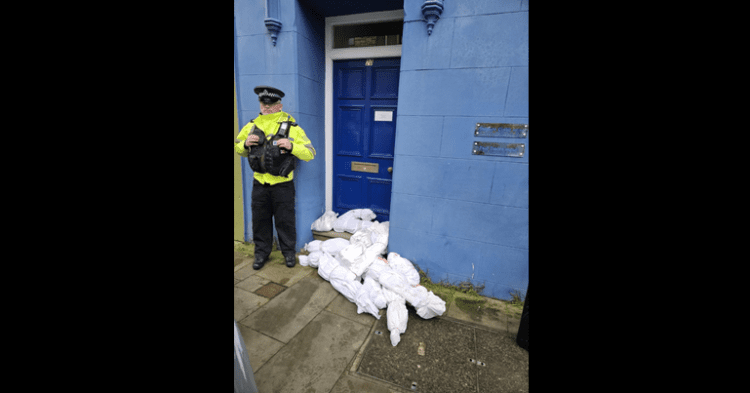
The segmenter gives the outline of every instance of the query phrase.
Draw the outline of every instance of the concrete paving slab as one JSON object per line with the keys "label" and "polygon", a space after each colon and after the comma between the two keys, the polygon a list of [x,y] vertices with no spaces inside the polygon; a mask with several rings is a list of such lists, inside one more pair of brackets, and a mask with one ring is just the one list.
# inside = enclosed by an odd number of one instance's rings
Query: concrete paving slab
{"label": "concrete paving slab", "polygon": [[[327,311],[321,311],[273,357],[255,373],[255,379],[259,392],[330,392],[363,343],[369,331],[367,327]],[[305,285],[304,280],[285,292],[292,290],[297,287]]]}
{"label": "concrete paving slab", "polygon": [[520,318],[517,318],[509,317],[508,320],[506,332],[507,332],[507,336],[511,338],[515,341],[518,331],[520,327]]}
{"label": "concrete paving slab", "polygon": [[520,326],[520,321],[522,310],[517,307],[511,307],[507,302],[491,298],[487,298],[488,302],[487,303],[488,307],[492,308],[496,308],[500,310],[507,315],[507,320],[506,330],[509,336],[515,339],[517,333]]}
{"label": "concrete paving slab", "polygon": [[316,275],[308,275],[295,284],[272,299],[260,309],[241,320],[236,319],[242,324],[282,342],[287,343],[298,333],[318,314],[327,307],[330,303],[339,293],[326,281]]}
{"label": "concrete paving slab", "polygon": [[[234,278],[240,280],[244,280],[252,275],[255,275],[258,271],[253,269],[252,266],[252,262],[250,262],[250,263],[239,269],[234,272]],[[240,266],[242,265],[237,265]]]}
{"label": "concrete paving slab", "polygon": [[508,330],[508,316],[496,309],[479,306],[476,311],[472,309],[472,312],[468,312],[455,305],[455,299],[450,308],[446,310],[445,316],[459,320],[472,323],[493,329],[500,330]]}
{"label": "concrete paving slab", "polygon": [[239,282],[236,286],[249,292],[254,292],[271,281],[265,278],[258,275],[252,275]]}
{"label": "concrete paving slab", "polygon": [[245,253],[238,252],[235,249],[234,254],[234,271],[236,271],[248,265],[248,264],[252,265],[255,259],[252,255],[248,255]]}
{"label": "concrete paving slab", "polygon": [[478,366],[478,392],[529,392],[528,372],[529,368],[529,353],[517,345],[514,339],[505,334],[476,329],[477,355],[477,360],[482,362],[484,366]]}
{"label": "concrete paving slab", "polygon": [[254,257],[238,252],[239,251],[234,251],[234,265],[235,267],[239,265],[247,262],[252,260],[253,258]]}
{"label": "concrete paving slab", "polygon": [[377,319],[369,313],[364,312],[361,314],[357,314],[357,305],[351,302],[345,297],[340,294],[326,307],[326,310],[343,317],[366,326],[370,329]]}
{"label": "concrete paving slab", "polygon": [[243,337],[251,365],[253,370],[258,370],[274,355],[284,346],[284,344],[245,326],[240,323],[238,323],[239,330]]}
{"label": "concrete paving slab", "polygon": [[446,317],[454,319],[494,330],[506,332],[509,337],[515,338],[520,324],[520,313],[517,313],[503,301],[491,298],[483,298],[482,302],[477,302],[477,308],[468,308],[466,302],[462,307],[457,306],[455,298],[443,315]]}
{"label": "concrete paving slab", "polygon": [[269,301],[269,299],[263,297],[236,287],[234,289],[234,319],[239,322],[255,311],[260,307]]}
{"label": "concrete paving slab", "polygon": [[257,271],[256,275],[285,286],[290,287],[306,276],[312,273],[312,271],[318,269],[302,266],[297,264],[292,268],[287,267],[285,264],[278,264],[274,263],[264,265],[264,267]]}

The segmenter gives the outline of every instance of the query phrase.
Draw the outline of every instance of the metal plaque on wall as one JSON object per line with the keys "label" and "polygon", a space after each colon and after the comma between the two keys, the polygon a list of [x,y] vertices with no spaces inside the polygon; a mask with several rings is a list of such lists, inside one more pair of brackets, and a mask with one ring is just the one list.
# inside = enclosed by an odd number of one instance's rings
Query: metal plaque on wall
{"label": "metal plaque on wall", "polygon": [[479,142],[475,141],[473,144],[472,155],[483,155],[505,157],[524,157],[525,144],[517,143],[484,142]]}
{"label": "metal plaque on wall", "polygon": [[526,138],[528,132],[529,126],[525,124],[494,123],[493,123],[476,123],[475,136],[480,137],[491,137],[514,138]]}

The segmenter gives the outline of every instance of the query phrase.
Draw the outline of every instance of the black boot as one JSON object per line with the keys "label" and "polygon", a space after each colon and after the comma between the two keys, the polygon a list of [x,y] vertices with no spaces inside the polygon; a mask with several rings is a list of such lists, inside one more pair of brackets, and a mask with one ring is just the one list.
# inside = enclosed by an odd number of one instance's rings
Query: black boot
{"label": "black boot", "polygon": [[262,268],[266,262],[267,260],[266,258],[258,257],[256,257],[253,267],[254,270],[258,270]]}
{"label": "black boot", "polygon": [[293,254],[292,256],[285,256],[285,259],[287,267],[291,268],[295,266],[296,262],[296,258]]}

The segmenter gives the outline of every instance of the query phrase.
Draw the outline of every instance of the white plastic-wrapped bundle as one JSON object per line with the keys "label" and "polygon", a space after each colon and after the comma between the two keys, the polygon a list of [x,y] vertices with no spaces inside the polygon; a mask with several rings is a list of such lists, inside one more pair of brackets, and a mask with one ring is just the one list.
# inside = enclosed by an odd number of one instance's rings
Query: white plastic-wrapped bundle
{"label": "white plastic-wrapped bundle", "polygon": [[405,305],[405,299],[391,291],[383,287],[383,294],[388,301],[386,314],[387,320],[387,326],[390,332],[390,337],[392,346],[396,346],[400,341],[400,335],[406,331],[408,319],[408,312]]}
{"label": "white plastic-wrapped bundle", "polygon": [[415,286],[411,286],[407,287],[403,294],[406,301],[416,308],[419,308],[427,305],[428,301],[428,295],[430,292],[424,287],[420,285]]}
{"label": "white plastic-wrapped bundle", "polygon": [[356,261],[364,252],[365,247],[359,244],[350,244],[339,251],[339,255],[343,261],[350,265]]}
{"label": "white plastic-wrapped bundle", "polygon": [[365,277],[364,281],[365,285],[370,285],[368,290],[370,297],[370,299],[373,303],[378,309],[383,309],[387,307],[387,301],[383,293],[382,286],[378,282],[371,278]]}
{"label": "white plastic-wrapped bundle", "polygon": [[394,252],[389,252],[387,259],[390,267],[396,271],[400,273],[405,277],[408,284],[413,285],[417,285],[420,283],[420,279],[418,271],[414,267],[410,261],[402,257],[398,254]]}
{"label": "white plastic-wrapped bundle", "polygon": [[321,277],[327,281],[330,281],[330,273],[336,268],[341,266],[338,261],[328,253],[321,253],[318,268],[318,273]]}
{"label": "white plastic-wrapped bundle", "polygon": [[380,274],[384,271],[390,269],[386,260],[380,257],[378,257],[368,266],[365,273],[366,277],[370,277],[375,280],[379,282],[380,278]]}
{"label": "white plastic-wrapped bundle", "polygon": [[331,231],[333,228],[333,224],[337,218],[338,213],[331,211],[326,211],[321,217],[314,221],[311,226],[311,230],[316,231],[322,231],[320,232]]}
{"label": "white plastic-wrapped bundle", "polygon": [[367,272],[367,277],[373,277],[383,286],[384,294],[386,289],[402,297],[415,307],[419,316],[426,319],[441,315],[445,312],[445,301],[419,284],[419,276],[417,271],[409,261],[395,253],[388,253],[389,260],[387,264],[382,261],[382,259],[371,265]]}
{"label": "white plastic-wrapped bundle", "polygon": [[380,319],[379,310],[372,300],[369,292],[368,292],[371,288],[367,288],[367,283],[365,283],[360,290],[356,295],[355,299],[355,303],[357,306],[357,313],[360,314],[366,312],[372,315],[377,319]]}
{"label": "white plastic-wrapped bundle", "polygon": [[366,209],[354,209],[349,211],[348,213],[350,213],[356,217],[363,220],[367,221],[371,221],[375,219],[376,218],[376,214],[370,209],[364,208]]}
{"label": "white plastic-wrapped bundle", "polygon": [[384,253],[386,246],[381,243],[375,243],[367,248],[358,264],[354,265],[350,268],[357,276],[362,276],[369,266],[377,260]]}
{"label": "white plastic-wrapped bundle", "polygon": [[406,290],[409,285],[407,282],[405,277],[400,273],[391,268],[383,270],[381,273],[378,280],[383,287],[388,289],[403,297]]}
{"label": "white plastic-wrapped bundle", "polygon": [[379,310],[387,307],[387,303],[383,295],[381,285],[371,278],[366,277],[362,286],[356,295],[357,310],[358,314],[365,312],[369,313],[378,319],[380,319]]}
{"label": "white plastic-wrapped bundle", "polygon": [[380,223],[376,221],[368,226],[364,226],[356,231],[350,238],[350,244],[360,244],[366,247],[369,247],[376,243],[382,243],[387,247],[388,242],[389,222]]}
{"label": "white plastic-wrapped bundle", "polygon": [[349,240],[350,244],[355,245],[361,245],[366,248],[372,245],[371,235],[371,231],[370,229],[374,226],[370,226],[370,227],[358,230],[351,236]]}
{"label": "white plastic-wrapped bundle", "polygon": [[416,309],[418,315],[425,319],[429,319],[438,316],[442,315],[446,310],[446,305],[445,301],[440,298],[430,291],[428,291],[427,295],[426,304]]}
{"label": "white plastic-wrapped bundle", "polygon": [[309,243],[305,244],[304,248],[306,251],[311,252],[320,251],[320,247],[323,242],[320,240],[314,240]]}
{"label": "white plastic-wrapped bundle", "polygon": [[349,281],[355,281],[355,275],[343,266],[338,265],[329,273],[329,280],[334,281],[332,280]]}
{"label": "white plastic-wrapped bundle", "polygon": [[376,214],[369,209],[353,209],[343,214],[333,222],[333,230],[337,232],[344,232],[355,233],[358,229],[366,228],[374,224],[372,220],[376,218]]}
{"label": "white plastic-wrapped bundle", "polygon": [[320,251],[313,251],[315,252],[311,252],[307,257],[307,260],[308,266],[315,267],[313,268],[318,268],[319,264],[320,257],[324,254]]}
{"label": "white plastic-wrapped bundle", "polygon": [[389,223],[387,220],[386,222],[375,224],[368,228],[370,231],[371,239],[372,243],[382,243],[387,247],[388,243],[389,231]]}
{"label": "white plastic-wrapped bundle", "polygon": [[338,218],[333,224],[333,230],[337,232],[345,232],[354,233],[360,226],[362,220],[355,217],[351,215],[344,214]]}
{"label": "white plastic-wrapped bundle", "polygon": [[358,277],[362,276],[369,266],[373,262],[384,253],[387,247],[387,236],[388,226],[381,223],[377,223],[367,228],[359,230],[352,235],[350,239],[350,244],[347,249],[342,250],[342,258],[346,260],[347,265]]}
{"label": "white plastic-wrapped bundle", "polygon": [[355,303],[357,294],[363,285],[358,281],[355,280],[354,274],[342,266],[338,266],[329,274],[329,280],[333,287],[351,302]]}
{"label": "white plastic-wrapped bundle", "polygon": [[350,244],[349,240],[341,238],[334,238],[326,240],[322,243],[320,247],[321,251],[326,252],[334,256],[342,249]]}

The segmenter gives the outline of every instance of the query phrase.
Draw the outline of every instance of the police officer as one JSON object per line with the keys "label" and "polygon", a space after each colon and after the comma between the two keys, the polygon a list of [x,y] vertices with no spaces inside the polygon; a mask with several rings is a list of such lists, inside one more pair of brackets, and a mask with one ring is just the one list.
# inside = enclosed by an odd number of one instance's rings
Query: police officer
{"label": "police officer", "polygon": [[304,131],[289,114],[283,111],[281,100],[285,94],[279,89],[268,86],[256,86],[254,92],[258,95],[260,103],[260,114],[243,127],[235,142],[235,150],[240,156],[247,157],[254,172],[251,204],[253,239],[255,246],[255,261],[252,267],[256,270],[261,269],[267,261],[272,249],[273,236],[272,217],[275,221],[279,246],[288,267],[295,267],[296,222],[295,209],[295,191],[293,177],[296,158],[308,162],[314,158],[316,152]]}

